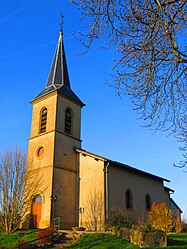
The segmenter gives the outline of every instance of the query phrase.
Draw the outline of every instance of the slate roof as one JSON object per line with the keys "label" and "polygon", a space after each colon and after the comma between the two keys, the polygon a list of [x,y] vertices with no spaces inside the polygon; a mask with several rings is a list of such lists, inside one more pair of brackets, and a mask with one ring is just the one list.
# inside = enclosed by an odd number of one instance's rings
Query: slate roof
{"label": "slate roof", "polygon": [[104,157],[95,154],[82,149],[78,148],[75,147],[76,152],[84,154],[86,154],[95,158],[99,160],[106,161],[112,164],[112,165],[121,167],[125,169],[126,170],[142,175],[152,178],[154,178],[154,179],[163,181],[170,182],[170,180],[163,178],[159,176],[155,175],[149,173],[133,167],[126,164],[121,163]]}
{"label": "slate roof", "polygon": [[176,192],[174,190],[165,186],[164,187],[165,191],[173,193]]}
{"label": "slate roof", "polygon": [[181,212],[179,213],[183,213],[182,209],[180,208],[172,198],[170,198],[171,203],[175,206],[175,208],[179,210]]}
{"label": "slate roof", "polygon": [[72,90],[71,88],[68,71],[65,53],[63,41],[63,34],[61,31],[60,33],[54,57],[51,66],[50,70],[45,89],[38,95],[34,98],[34,100],[54,91],[56,91],[66,97],[74,101],[80,105],[83,106],[85,105],[77,96]]}

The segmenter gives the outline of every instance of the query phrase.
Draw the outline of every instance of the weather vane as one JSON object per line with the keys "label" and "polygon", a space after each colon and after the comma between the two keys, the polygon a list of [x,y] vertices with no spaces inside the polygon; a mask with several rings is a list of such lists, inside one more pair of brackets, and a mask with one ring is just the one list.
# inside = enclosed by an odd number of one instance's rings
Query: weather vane
{"label": "weather vane", "polygon": [[64,16],[61,12],[60,14],[61,18],[60,27],[60,32],[63,32],[64,18]]}

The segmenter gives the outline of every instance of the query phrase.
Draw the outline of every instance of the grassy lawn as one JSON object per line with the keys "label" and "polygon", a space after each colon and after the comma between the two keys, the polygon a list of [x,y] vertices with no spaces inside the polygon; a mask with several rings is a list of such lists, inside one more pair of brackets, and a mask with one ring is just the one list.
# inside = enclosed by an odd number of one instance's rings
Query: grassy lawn
{"label": "grassy lawn", "polygon": [[[119,237],[113,236],[106,234],[84,234],[80,239],[77,244],[73,245],[75,246],[68,247],[68,249],[136,249],[141,248],[132,244]],[[187,249],[187,233],[181,233],[179,234],[169,234],[168,237],[168,244],[167,249]],[[154,248],[150,248],[148,249],[152,249]]]}
{"label": "grassy lawn", "polygon": [[21,236],[21,240],[24,240],[29,241],[35,239],[36,239],[36,234],[38,230],[33,231],[33,229],[31,234],[30,232],[32,231],[25,231],[27,232],[19,231],[18,231],[12,234],[8,234],[0,233],[0,249],[17,249],[18,247],[18,240],[19,236],[23,234],[23,236]]}
{"label": "grassy lawn", "polygon": [[[134,245],[121,238],[116,236],[112,236],[108,234],[84,234],[75,245],[68,247],[68,249],[137,249],[141,247],[139,247]],[[168,237],[168,244],[167,249],[187,249],[187,233],[177,233],[175,234],[169,234]],[[24,233],[20,231],[13,234],[6,234],[0,233],[0,249],[17,249],[18,247],[18,239],[19,235]],[[26,234],[30,231],[27,231],[25,235],[20,239],[24,240],[28,240],[28,241],[36,238],[36,233],[28,234]],[[154,248],[150,248],[148,249],[152,249]]]}
{"label": "grassy lawn", "polygon": [[112,236],[108,234],[86,234],[82,236],[81,237],[78,242],[74,245],[70,247],[67,248],[69,249],[71,248],[76,249],[80,249],[78,248],[85,249],[126,249],[138,249],[139,247],[132,244],[131,244],[125,240],[120,238],[121,237],[113,236]]}
{"label": "grassy lawn", "polygon": [[174,234],[169,234],[168,237],[168,247],[166,248],[171,249],[187,249],[187,233],[178,233]]}

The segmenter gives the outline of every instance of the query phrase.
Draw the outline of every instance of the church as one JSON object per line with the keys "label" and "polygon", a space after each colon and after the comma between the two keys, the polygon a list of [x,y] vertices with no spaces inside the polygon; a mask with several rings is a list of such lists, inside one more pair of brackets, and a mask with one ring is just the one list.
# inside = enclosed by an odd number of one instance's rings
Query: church
{"label": "church", "polygon": [[81,110],[85,105],[73,91],[70,84],[63,40],[63,34],[61,30],[45,88],[31,102],[33,107],[31,128],[28,149],[28,159],[27,172],[35,172],[34,180],[37,182],[37,192],[34,193],[31,204],[27,212],[29,218],[26,226],[34,228],[44,228],[49,226],[55,217],[60,217],[62,228],[67,229],[74,227],[84,227],[90,230],[103,230],[105,220],[108,218],[111,209],[116,208],[123,209],[127,213],[130,222],[135,222],[146,215],[153,202],[160,203],[165,203],[176,212],[182,214],[180,209],[170,196],[174,191],[163,184],[169,180],[140,170],[127,165],[104,157],[82,149],[80,133],[81,127]]}

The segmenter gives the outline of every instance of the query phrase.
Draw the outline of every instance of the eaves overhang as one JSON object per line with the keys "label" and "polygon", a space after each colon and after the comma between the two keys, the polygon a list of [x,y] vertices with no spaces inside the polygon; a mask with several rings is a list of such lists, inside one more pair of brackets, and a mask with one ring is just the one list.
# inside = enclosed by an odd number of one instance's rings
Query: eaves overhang
{"label": "eaves overhang", "polygon": [[39,99],[55,92],[58,94],[63,96],[64,97],[65,97],[70,100],[76,103],[82,107],[86,105],[77,97],[77,96],[71,89],[65,86],[62,86],[59,88],[52,86],[50,86],[46,88],[31,101],[30,103],[32,103],[36,100],[40,100]]}
{"label": "eaves overhang", "polygon": [[82,153],[81,154],[90,156],[106,162],[108,162],[115,167],[120,167],[124,169],[135,173],[138,174],[153,178],[154,179],[161,181],[169,182],[171,181],[167,179],[156,175],[152,174],[149,173],[133,167],[126,164],[121,163],[101,156],[87,151],[82,149],[78,148],[75,147],[75,151],[78,153]]}
{"label": "eaves overhang", "polygon": [[165,186],[164,187],[165,191],[166,191],[172,194],[175,192],[174,190]]}

